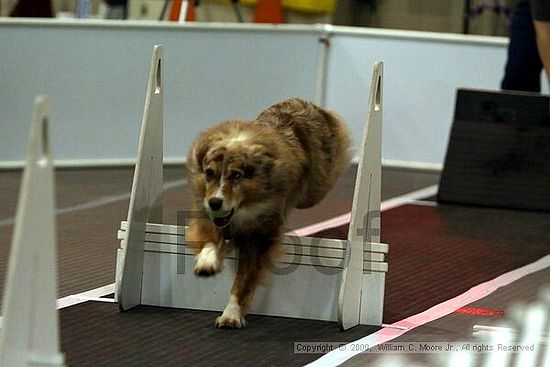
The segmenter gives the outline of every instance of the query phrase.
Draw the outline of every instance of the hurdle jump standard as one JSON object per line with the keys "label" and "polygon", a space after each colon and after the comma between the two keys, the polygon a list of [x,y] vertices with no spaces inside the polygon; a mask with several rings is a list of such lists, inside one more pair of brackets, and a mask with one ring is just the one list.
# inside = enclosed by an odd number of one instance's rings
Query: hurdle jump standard
{"label": "hurdle jump standard", "polygon": [[[355,187],[350,228],[347,240],[289,236],[283,236],[285,254],[275,263],[265,285],[258,288],[249,314],[254,314],[337,321],[344,330],[360,324],[380,325],[382,321],[385,275],[389,265],[384,261],[389,245],[380,243],[380,204],[382,89],[383,66],[379,61],[374,67],[360,159]],[[154,46],[136,164],[127,221],[123,221],[118,234],[121,244],[117,254],[116,289],[115,296],[121,310],[127,310],[140,304],[217,311],[222,311],[227,303],[236,267],[236,260],[234,252],[225,259],[223,272],[208,278],[194,276],[194,252],[185,243],[185,226],[162,225],[163,129],[163,95],[162,46]]]}
{"label": "hurdle jump standard", "polygon": [[60,351],[57,306],[57,267],[55,238],[54,191],[54,180],[48,133],[50,102],[47,96],[41,95],[36,98],[26,165],[24,172],[19,196],[3,304],[2,333],[0,347],[0,367],[64,367],[64,358]]}

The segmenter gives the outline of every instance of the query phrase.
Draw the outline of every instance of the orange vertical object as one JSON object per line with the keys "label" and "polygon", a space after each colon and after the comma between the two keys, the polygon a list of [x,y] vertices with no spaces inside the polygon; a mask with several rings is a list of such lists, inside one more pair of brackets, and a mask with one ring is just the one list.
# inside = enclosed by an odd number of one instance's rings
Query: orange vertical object
{"label": "orange vertical object", "polygon": [[[173,0],[172,5],[170,10],[169,19],[171,21],[178,21],[183,1],[184,0]],[[188,6],[185,18],[186,21],[194,21],[196,20],[195,9],[195,1],[193,0],[189,0],[188,2]]]}
{"label": "orange vertical object", "polygon": [[195,7],[195,0],[189,0],[189,3],[185,20],[188,21],[194,21],[196,20]]}
{"label": "orange vertical object", "polygon": [[182,0],[173,0],[172,3],[169,15],[169,21],[178,21],[181,8],[182,4]]}
{"label": "orange vertical object", "polygon": [[254,16],[254,23],[269,23],[273,24],[284,23],[283,8],[280,0],[258,0],[256,6]]}

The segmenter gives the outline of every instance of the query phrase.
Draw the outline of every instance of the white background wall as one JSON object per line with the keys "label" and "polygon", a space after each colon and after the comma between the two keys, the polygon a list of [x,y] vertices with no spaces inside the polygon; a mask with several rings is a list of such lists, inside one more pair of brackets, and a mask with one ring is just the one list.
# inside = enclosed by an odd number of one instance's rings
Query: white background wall
{"label": "white background wall", "polygon": [[0,20],[0,165],[20,164],[24,158],[34,95],[47,93],[53,96],[52,130],[53,152],[58,163],[75,164],[130,161],[135,157],[152,47],[156,43],[164,44],[165,100],[165,157],[171,160],[184,158],[192,140],[199,131],[224,118],[251,118],[268,105],[291,96],[300,96],[312,100],[316,98],[317,68],[320,58],[319,38],[330,31],[331,38],[326,75],[325,99],[327,106],[343,115],[351,126],[357,144],[361,135],[373,63],[381,59],[385,64],[383,154],[386,163],[413,164],[436,167],[442,164],[452,120],[456,87],[498,89],[506,57],[506,39],[498,38],[338,27],[293,26],[271,27],[228,25],[206,25],[184,26],[132,23],[55,23],[43,21]]}
{"label": "white background wall", "polygon": [[[357,132],[361,128],[369,91],[365,86],[369,86],[373,62],[384,60],[384,106],[383,157],[386,163],[398,163],[413,162],[435,167],[442,164],[453,118],[456,88],[463,87],[498,90],[504,69],[507,43],[505,39],[496,38],[425,34],[417,32],[406,32],[386,31],[383,36],[374,32],[358,32],[349,28],[343,28],[332,37],[327,87],[327,105],[341,113]],[[360,138],[356,133],[355,138],[357,144]]]}
{"label": "white background wall", "polygon": [[135,158],[153,44],[164,44],[165,108],[165,158],[181,158],[186,155],[192,140],[199,131],[219,120],[231,118],[253,118],[264,108],[277,101],[295,95],[313,99],[315,92],[317,54],[318,50],[317,34],[314,29],[276,32],[270,31],[249,32],[229,27],[216,30],[174,27],[106,27],[70,25],[17,26],[0,22],[0,162],[19,161],[24,159],[34,96],[41,93],[51,94],[53,100],[52,117],[53,154],[57,160],[115,160]]}

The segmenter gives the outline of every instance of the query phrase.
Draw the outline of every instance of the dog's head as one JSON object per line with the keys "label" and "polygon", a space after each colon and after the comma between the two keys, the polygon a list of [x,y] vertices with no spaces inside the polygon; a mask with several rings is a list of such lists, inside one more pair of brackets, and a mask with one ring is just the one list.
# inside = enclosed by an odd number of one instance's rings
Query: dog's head
{"label": "dog's head", "polygon": [[265,143],[265,137],[260,138],[250,131],[242,130],[225,131],[216,129],[208,131],[200,136],[195,143],[189,156],[189,169],[190,177],[193,182],[195,196],[201,203],[207,213],[216,226],[223,228],[236,218],[242,221],[252,219],[272,205],[273,201],[271,193],[273,189],[272,175],[275,159],[273,152]]}

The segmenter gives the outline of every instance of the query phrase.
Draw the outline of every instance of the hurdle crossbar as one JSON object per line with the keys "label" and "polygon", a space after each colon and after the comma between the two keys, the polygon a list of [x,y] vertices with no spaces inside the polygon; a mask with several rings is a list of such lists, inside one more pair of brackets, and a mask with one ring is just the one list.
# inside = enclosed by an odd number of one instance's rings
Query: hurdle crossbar
{"label": "hurdle crossbar", "polygon": [[60,351],[59,330],[57,308],[57,258],[54,205],[54,179],[48,132],[50,116],[50,98],[41,94],[35,100],[35,104],[26,165],[24,170],[18,203],[3,303],[2,335],[0,345],[0,366],[13,367],[60,367],[64,366],[64,357]]}
{"label": "hurdle crossbar", "polygon": [[[389,249],[389,245],[380,243],[380,177],[381,155],[382,92],[383,72],[382,63],[376,63],[374,68],[362,149],[353,202],[352,219],[347,240],[307,237],[283,236],[284,254],[271,267],[266,283],[258,288],[249,313],[255,314],[335,321],[345,330],[359,324],[381,325],[382,318],[385,277],[388,267],[385,256]],[[236,268],[235,253],[230,253],[224,261],[224,270],[214,277],[205,278],[194,276],[194,253],[185,240],[185,225],[162,225],[162,74],[160,70],[162,63],[162,46],[155,46],[151,66],[132,192],[127,220],[122,222],[118,235],[120,246],[117,253],[116,289],[115,296],[121,310],[127,310],[139,304],[196,309],[222,311],[226,304]]]}

